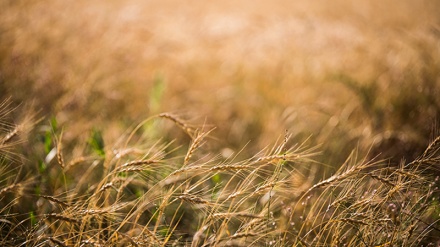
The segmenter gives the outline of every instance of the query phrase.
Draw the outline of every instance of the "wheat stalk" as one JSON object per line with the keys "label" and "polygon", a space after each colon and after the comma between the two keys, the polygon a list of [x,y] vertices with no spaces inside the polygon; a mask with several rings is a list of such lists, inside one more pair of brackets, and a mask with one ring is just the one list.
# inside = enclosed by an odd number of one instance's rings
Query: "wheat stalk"
{"label": "wheat stalk", "polygon": [[168,113],[161,113],[163,114],[159,114],[159,118],[160,117],[171,120],[173,122],[183,130],[191,137],[193,136],[193,132],[192,128],[190,128],[188,124],[186,124],[183,120],[176,116],[172,114]]}
{"label": "wheat stalk", "polygon": [[20,129],[20,125],[16,125],[11,131],[4,136],[0,142],[0,146],[5,144],[9,142],[11,140],[16,136],[17,136],[18,133]]}
{"label": "wheat stalk", "polygon": [[44,216],[47,218],[53,218],[55,219],[64,221],[76,224],[80,224],[81,222],[81,221],[75,218],[74,218],[67,216],[55,213],[51,213]]}
{"label": "wheat stalk", "polygon": [[53,196],[45,195],[40,195],[40,197],[48,200],[59,204],[65,207],[67,207],[70,205],[65,202]]}

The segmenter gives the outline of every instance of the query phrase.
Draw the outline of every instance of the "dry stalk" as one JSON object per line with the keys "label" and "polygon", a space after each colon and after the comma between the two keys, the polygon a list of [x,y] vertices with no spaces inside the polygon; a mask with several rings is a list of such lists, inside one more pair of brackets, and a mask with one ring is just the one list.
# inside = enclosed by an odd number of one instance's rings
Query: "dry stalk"
{"label": "dry stalk", "polygon": [[203,143],[204,138],[213,130],[211,130],[207,132],[203,132],[197,135],[192,142],[190,147],[184,159],[183,167],[184,166],[186,166],[194,153]]}
{"label": "dry stalk", "polygon": [[80,156],[82,157],[78,157],[70,161],[67,165],[67,167],[71,167],[75,165],[83,162],[87,160],[87,157]]}
{"label": "dry stalk", "polygon": [[440,150],[440,136],[439,136],[433,141],[432,141],[422,155],[422,158],[424,158],[430,155],[431,154],[435,153],[439,148]]}
{"label": "dry stalk", "polygon": [[0,145],[6,144],[7,143],[17,135],[19,131],[20,127],[20,125],[16,125],[8,134],[6,134],[0,142]]}
{"label": "dry stalk", "polygon": [[65,202],[59,199],[58,199],[55,197],[47,195],[40,195],[40,197],[41,197],[48,200],[59,204],[65,207],[67,207],[70,205]]}
{"label": "dry stalk", "polygon": [[147,236],[149,240],[151,240],[157,245],[159,245],[161,242],[153,232],[151,231],[146,227],[145,227],[142,229],[142,233],[146,233]]}
{"label": "dry stalk", "polygon": [[[159,183],[160,186],[167,185],[171,184],[186,178],[188,174],[186,173],[188,172],[192,172],[196,170],[201,170],[205,167],[202,165],[198,166],[196,166],[184,167],[174,171],[171,173],[164,179]],[[178,176],[182,174],[185,173],[185,174],[180,177]]]}
{"label": "dry stalk", "polygon": [[184,194],[178,197],[178,198],[182,200],[186,201],[192,204],[201,204],[206,205],[210,204],[209,201],[208,201],[204,199],[194,195]]}
{"label": "dry stalk", "polygon": [[242,194],[243,194],[243,191],[237,191],[229,195],[225,201],[229,201],[227,200],[233,199]]}
{"label": "dry stalk", "polygon": [[393,171],[395,171],[395,172],[405,176],[409,178],[415,179],[415,180],[419,181],[423,181],[424,179],[420,176],[417,174],[410,172],[405,171],[402,169],[397,169]]}
{"label": "dry stalk", "polygon": [[261,216],[261,215],[265,214],[265,212],[261,212],[260,215],[260,217],[256,218],[254,218],[250,221],[245,223],[247,224],[241,228],[247,230],[254,228],[259,224],[261,225],[262,224],[266,225],[267,216]]}
{"label": "dry stalk", "polygon": [[362,222],[364,221],[348,218],[340,218],[342,219],[337,219],[337,220],[345,223],[356,224],[364,225],[368,225],[368,223]]}
{"label": "dry stalk", "polygon": [[113,150],[113,152],[118,159],[123,157],[129,154],[136,154],[140,155],[144,153],[144,151],[140,149],[134,148],[126,148],[124,149],[119,149]]}
{"label": "dry stalk", "polygon": [[80,220],[70,217],[59,214],[53,213],[49,214],[46,214],[45,217],[48,218],[53,218],[55,219],[64,221],[76,224],[79,224],[80,222]]}
{"label": "dry stalk", "polygon": [[344,196],[342,197],[337,199],[330,204],[329,204],[327,208],[329,209],[334,207],[338,204],[339,205],[343,204],[344,201],[345,203],[347,199],[350,199],[346,196]]}
{"label": "dry stalk", "polygon": [[248,169],[253,169],[253,167],[248,165],[217,165],[219,166],[215,166],[209,169],[209,172],[220,171],[230,171],[230,170],[234,171]]}
{"label": "dry stalk", "polygon": [[212,217],[229,218],[235,217],[250,218],[263,218],[263,216],[253,214],[249,213],[242,213],[239,212],[235,213],[216,213],[211,215]]}
{"label": "dry stalk", "polygon": [[294,157],[293,155],[287,156],[283,154],[279,155],[274,155],[266,156],[258,158],[255,162],[269,162],[267,163],[277,162],[279,161],[286,160],[287,157]]}
{"label": "dry stalk", "polygon": [[62,152],[62,140],[63,132],[61,132],[61,134],[58,140],[56,137],[57,151],[57,159],[58,163],[61,167],[62,168],[66,167],[65,166],[64,160]]}
{"label": "dry stalk", "polygon": [[81,215],[101,215],[109,213],[109,210],[105,209],[86,209],[88,210],[83,210],[78,213]]}
{"label": "dry stalk", "polygon": [[193,130],[182,120],[176,116],[173,115],[169,113],[161,113],[163,114],[159,114],[159,118],[160,117],[171,120],[173,122],[183,130],[184,130],[191,138],[193,134],[192,135]]}
{"label": "dry stalk", "polygon": [[121,232],[118,232],[118,234],[119,234],[127,239],[133,246],[138,247],[139,245],[133,238],[126,234]]}
{"label": "dry stalk", "polygon": [[243,238],[252,237],[260,236],[262,234],[251,232],[246,232],[242,233],[236,233],[233,235],[226,238],[223,238],[218,241],[222,242],[231,241],[231,240]]}
{"label": "dry stalk", "polygon": [[425,158],[416,160],[415,162],[419,164],[424,164],[435,165],[440,163],[440,157],[435,157],[437,158]]}
{"label": "dry stalk", "polygon": [[15,183],[16,184],[12,184],[6,187],[1,190],[0,191],[0,196],[4,196],[2,195],[12,191],[16,190],[16,188],[20,188],[21,186],[21,184]]}
{"label": "dry stalk", "polygon": [[104,245],[95,240],[91,239],[86,239],[88,240],[82,240],[81,242],[81,246],[87,246],[91,245],[95,247],[97,246],[100,247],[98,246],[102,246]]}
{"label": "dry stalk", "polygon": [[120,169],[124,169],[130,167],[135,167],[145,165],[157,163],[160,163],[160,160],[137,160],[129,162],[128,162],[124,164],[120,167]]}
{"label": "dry stalk", "polygon": [[314,185],[305,192],[305,195],[309,193],[313,190],[319,188],[330,185],[338,181],[341,181],[347,178],[360,171],[365,167],[363,166],[354,166],[349,169],[341,174],[337,175],[335,175]]}
{"label": "dry stalk", "polygon": [[435,139],[429,144],[427,148],[424,152],[421,157],[409,163],[408,166],[412,166],[412,165],[425,163],[430,164],[438,164],[436,163],[440,162],[440,157],[434,158],[431,157],[440,149],[440,136],[439,136]]}
{"label": "dry stalk", "polygon": [[407,241],[411,238],[413,234],[415,229],[417,228],[418,224],[418,223],[416,220],[414,223],[410,225],[407,229],[408,229],[407,232]]}
{"label": "dry stalk", "polygon": [[357,201],[350,205],[351,208],[354,208],[362,206],[369,205],[373,202],[373,196],[371,196],[362,200],[358,201]]}
{"label": "dry stalk", "polygon": [[14,223],[8,220],[4,219],[0,219],[0,223],[11,225],[11,226],[16,225]]}
{"label": "dry stalk", "polygon": [[101,189],[97,192],[99,193],[103,192],[109,188],[114,188],[116,190],[118,189],[114,187],[114,183],[112,182],[108,182],[110,183],[107,183],[101,187]]}
{"label": "dry stalk", "polygon": [[139,172],[144,171],[148,168],[138,167],[129,167],[125,168],[116,170],[116,172]]}
{"label": "dry stalk", "polygon": [[255,194],[259,194],[263,192],[268,189],[272,188],[280,182],[271,182],[269,183],[268,183],[257,188],[253,193]]}
{"label": "dry stalk", "polygon": [[260,234],[252,232],[247,232],[243,233],[236,233],[227,239],[229,240],[238,239],[238,238],[251,237],[259,236]]}
{"label": "dry stalk", "polygon": [[48,240],[55,244],[63,247],[67,247],[68,246],[63,243],[65,242],[62,242],[62,241],[52,237],[48,237]]}
{"label": "dry stalk", "polygon": [[393,188],[389,190],[386,196],[386,198],[391,198],[393,195],[401,190],[403,190],[405,188],[403,183],[398,183],[400,184],[396,184]]}
{"label": "dry stalk", "polygon": [[204,167],[202,166],[189,166],[191,167],[186,167],[176,170],[168,175],[168,177],[174,176],[182,173],[190,171],[200,169]]}
{"label": "dry stalk", "polygon": [[371,173],[368,173],[369,176],[374,179],[379,180],[379,181],[392,187],[393,187],[396,185],[388,179],[383,177],[381,177],[370,172]]}

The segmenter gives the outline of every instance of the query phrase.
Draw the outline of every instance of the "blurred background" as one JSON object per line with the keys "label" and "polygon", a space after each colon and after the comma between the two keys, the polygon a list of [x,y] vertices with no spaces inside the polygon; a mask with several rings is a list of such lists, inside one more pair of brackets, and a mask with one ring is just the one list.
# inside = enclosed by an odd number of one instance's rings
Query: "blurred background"
{"label": "blurred background", "polygon": [[[131,126],[154,114],[170,112],[195,125],[207,124],[217,127],[213,134],[212,149],[219,152],[231,150],[237,151],[247,144],[243,155],[255,152],[271,144],[288,130],[299,143],[309,138],[309,146],[320,145],[321,154],[317,159],[328,164],[340,164],[354,148],[371,157],[389,158],[392,163],[416,158],[437,133],[440,108],[440,1],[376,0],[357,2],[340,0],[330,1],[243,0],[239,1],[182,1],[172,0],[156,1],[114,0],[110,1],[2,0],[0,4],[0,100],[11,98],[12,104],[24,110],[14,112],[16,119],[32,113],[42,119],[38,125],[47,125],[55,119],[64,129],[63,141],[68,145],[89,135],[93,129],[99,129],[106,143],[113,143]],[[165,140],[176,138],[175,127],[164,125],[157,131]]]}

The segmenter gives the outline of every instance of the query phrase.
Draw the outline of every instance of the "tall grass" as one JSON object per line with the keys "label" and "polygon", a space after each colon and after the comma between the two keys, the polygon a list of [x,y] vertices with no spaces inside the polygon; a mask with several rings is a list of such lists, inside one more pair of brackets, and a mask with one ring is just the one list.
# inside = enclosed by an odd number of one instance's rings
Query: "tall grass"
{"label": "tall grass", "polygon": [[[39,246],[43,245],[76,246],[288,246],[348,245],[353,246],[409,246],[438,243],[440,206],[438,202],[438,172],[440,148],[438,136],[415,161],[393,166],[382,160],[372,160],[361,157],[354,151],[333,175],[317,181],[317,170],[323,165],[313,161],[320,149],[307,146],[307,142],[296,144],[288,133],[270,147],[242,160],[237,160],[237,153],[225,158],[210,151],[206,147],[211,129],[195,128],[172,114],[159,114],[144,121],[123,136],[119,142],[113,145],[104,144],[97,133],[93,134],[81,156],[71,158],[63,147],[62,131],[53,129],[51,148],[37,172],[24,174],[27,164],[7,158],[14,148],[8,150],[6,145],[13,140],[12,134],[21,136],[21,131],[14,124],[6,122],[2,138],[1,209],[1,246]],[[151,139],[144,127],[158,118],[174,122],[178,128],[189,135],[191,140],[185,152],[180,152],[181,147],[174,147],[172,143]],[[2,112],[7,115],[8,111],[3,108]]]}

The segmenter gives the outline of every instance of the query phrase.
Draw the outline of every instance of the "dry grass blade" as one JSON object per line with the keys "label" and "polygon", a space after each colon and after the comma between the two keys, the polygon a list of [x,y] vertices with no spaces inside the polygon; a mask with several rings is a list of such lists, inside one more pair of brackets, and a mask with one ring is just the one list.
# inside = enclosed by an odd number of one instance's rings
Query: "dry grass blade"
{"label": "dry grass blade", "polygon": [[428,146],[420,157],[409,163],[408,164],[407,166],[412,166],[417,164],[421,164],[438,165],[440,162],[440,157],[435,156],[440,149],[440,136],[439,136],[433,140]]}
{"label": "dry grass blade", "polygon": [[247,165],[220,165],[212,167],[207,171],[211,172],[224,171],[236,171],[248,169],[253,169],[254,167]]}
{"label": "dry grass blade", "polygon": [[46,214],[45,217],[48,218],[52,218],[58,220],[59,220],[76,224],[80,224],[81,222],[81,221],[77,219],[72,217],[59,214],[55,213],[50,213],[52,214]]}
{"label": "dry grass blade", "polygon": [[64,158],[62,152],[62,141],[63,131],[62,131],[59,138],[55,138],[57,149],[56,149],[57,151],[56,152],[58,164],[59,164],[61,168],[65,168]]}
{"label": "dry grass blade", "polygon": [[183,120],[176,116],[172,114],[168,113],[161,113],[163,114],[159,114],[159,117],[171,120],[173,122],[182,129],[186,133],[191,137],[193,137],[193,132],[194,132],[192,128],[186,123]]}
{"label": "dry grass blade", "polygon": [[376,175],[370,172],[371,173],[368,173],[369,176],[374,179],[381,181],[383,183],[388,185],[392,187],[395,187],[396,185],[388,179],[380,176],[378,175]]}
{"label": "dry grass blade", "polygon": [[139,172],[144,171],[148,169],[147,167],[127,167],[123,168],[120,168],[114,171],[117,172],[121,172],[119,173],[126,172]]}
{"label": "dry grass blade", "polygon": [[402,169],[396,169],[395,172],[405,176],[409,178],[414,179],[417,181],[422,181],[425,179],[422,177],[418,174],[411,171],[406,171]]}
{"label": "dry grass blade", "polygon": [[260,236],[260,234],[252,232],[246,232],[242,233],[236,233],[228,238],[223,240],[230,240],[242,238],[253,237]]}
{"label": "dry grass blade", "polygon": [[[273,155],[261,157],[256,160],[256,162],[277,162],[282,160],[286,160],[287,159],[287,155],[283,154],[279,155]],[[299,155],[290,155],[289,158],[294,158],[299,157]]]}
{"label": "dry grass blade", "polygon": [[260,194],[264,192],[269,189],[271,189],[280,183],[282,182],[279,181],[275,181],[277,182],[272,182],[262,185],[255,189],[254,194]]}
{"label": "dry grass blade", "polygon": [[12,184],[6,187],[1,190],[0,191],[0,196],[2,196],[7,193],[10,192],[12,192],[20,188],[21,188],[21,184]]}
{"label": "dry grass blade", "polygon": [[117,234],[119,234],[129,241],[132,245],[133,246],[137,247],[140,246],[132,237],[124,233],[120,232]]}
{"label": "dry grass blade", "polygon": [[56,198],[57,197],[46,195],[40,195],[40,197],[56,203],[61,205],[65,207],[68,207],[69,205],[69,204],[61,200]]}
{"label": "dry grass blade", "polygon": [[181,168],[177,170],[174,171],[167,176],[169,177],[174,176],[187,172],[197,170],[201,170],[205,167],[202,165],[198,166],[192,166]]}
{"label": "dry grass blade", "polygon": [[204,138],[210,133],[208,132],[204,133],[197,133],[197,135],[193,140],[190,146],[184,159],[183,167],[184,166],[186,166],[196,150],[200,147],[203,143]]}
{"label": "dry grass blade", "polygon": [[133,161],[125,163],[121,166],[120,165],[120,169],[124,169],[130,167],[134,167],[139,166],[153,164],[162,162],[159,160],[135,160],[137,161]]}
{"label": "dry grass blade", "polygon": [[237,191],[233,193],[232,193],[227,197],[225,201],[228,201],[233,199],[243,194],[245,192],[243,191]]}
{"label": "dry grass blade", "polygon": [[229,213],[216,213],[211,215],[211,217],[216,218],[218,217],[223,218],[233,218],[237,217],[248,218],[253,218],[251,219],[258,218],[262,218],[264,217],[260,215],[256,215],[251,213],[238,212],[232,213],[233,212]]}
{"label": "dry grass blade", "polygon": [[436,153],[440,148],[440,136],[439,136],[433,140],[426,149],[422,155],[422,159],[430,156]]}
{"label": "dry grass blade", "polygon": [[0,142],[0,147],[5,144],[12,140],[16,135],[17,137],[17,135],[19,131],[20,126],[18,125],[16,125],[13,129],[2,138]]}
{"label": "dry grass blade", "polygon": [[357,225],[367,225],[369,224],[360,220],[349,218],[342,218],[337,220],[339,220],[339,221],[352,224]]}
{"label": "dry grass blade", "polygon": [[334,175],[329,178],[318,183],[317,183],[307,190],[304,195],[310,194],[309,193],[313,190],[330,185],[338,181],[341,181],[346,179],[354,175],[358,175],[358,173],[367,167],[368,167],[368,164],[362,164],[358,165],[352,166],[344,172]]}
{"label": "dry grass blade", "polygon": [[110,188],[114,188],[116,190],[118,190],[115,186],[113,182],[109,182],[109,183],[104,184],[98,192],[99,193],[103,192],[108,189]]}
{"label": "dry grass blade", "polygon": [[48,237],[49,241],[50,241],[55,244],[63,247],[67,247],[67,245],[62,241],[52,237]]}
{"label": "dry grass blade", "polygon": [[79,157],[75,158],[68,163],[66,167],[69,168],[85,161],[88,160],[87,157]]}
{"label": "dry grass blade", "polygon": [[210,202],[200,197],[194,195],[186,194],[186,193],[177,197],[180,199],[186,201],[192,204],[210,205]]}

